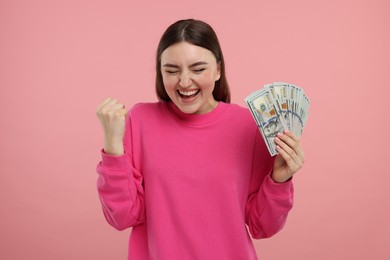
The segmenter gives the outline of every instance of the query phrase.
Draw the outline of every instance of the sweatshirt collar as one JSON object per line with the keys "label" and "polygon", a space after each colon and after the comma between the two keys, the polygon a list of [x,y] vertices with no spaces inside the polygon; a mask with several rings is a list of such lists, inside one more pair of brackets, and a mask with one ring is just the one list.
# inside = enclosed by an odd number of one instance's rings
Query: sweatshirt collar
{"label": "sweatshirt collar", "polygon": [[218,105],[211,111],[207,113],[203,114],[188,114],[181,111],[172,101],[167,101],[169,102],[165,102],[167,107],[168,111],[172,113],[176,118],[185,123],[193,125],[200,125],[210,123],[216,121],[223,113],[227,108],[228,107],[226,103],[222,102],[218,102]]}

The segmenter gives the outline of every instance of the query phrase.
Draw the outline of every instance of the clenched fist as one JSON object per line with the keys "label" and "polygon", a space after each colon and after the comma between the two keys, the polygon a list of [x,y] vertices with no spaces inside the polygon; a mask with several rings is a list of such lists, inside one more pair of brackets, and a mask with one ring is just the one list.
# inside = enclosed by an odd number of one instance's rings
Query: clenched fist
{"label": "clenched fist", "polygon": [[115,155],[120,155],[124,154],[123,142],[123,138],[125,131],[125,122],[127,111],[124,105],[117,100],[112,98],[107,98],[96,108],[96,114],[100,121],[101,126],[104,132],[104,152],[108,154]]}

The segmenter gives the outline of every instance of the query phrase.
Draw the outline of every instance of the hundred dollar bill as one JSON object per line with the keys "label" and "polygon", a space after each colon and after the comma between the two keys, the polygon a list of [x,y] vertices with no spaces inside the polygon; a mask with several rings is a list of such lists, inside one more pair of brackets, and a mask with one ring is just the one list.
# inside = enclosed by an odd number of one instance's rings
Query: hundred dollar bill
{"label": "hundred dollar bill", "polygon": [[293,132],[296,136],[300,136],[303,130],[304,124],[305,124],[303,116],[307,115],[307,111],[308,107],[305,107],[305,100],[308,100],[305,94],[303,89],[295,85],[291,84],[280,82],[273,83],[274,88],[280,88],[282,92],[284,88],[286,95],[286,99],[287,113],[285,117],[288,124],[289,130]]}
{"label": "hundred dollar bill", "polygon": [[309,114],[310,101],[305,94],[304,90],[298,86],[282,82],[274,82],[274,83],[264,85],[263,89],[254,92],[248,96],[245,100],[255,120],[261,134],[264,139],[268,149],[272,156],[277,154],[276,145],[274,139],[278,132],[282,132],[286,129],[292,132],[297,136],[301,136]]}
{"label": "hundred dollar bill", "polygon": [[264,87],[269,89],[273,97],[277,102],[279,106],[280,114],[282,115],[282,119],[284,122],[286,129],[291,130],[292,130],[292,127],[289,118],[289,110],[287,104],[287,94],[286,83],[278,82],[273,83],[275,84],[268,84],[264,85]]}
{"label": "hundred dollar bill", "polygon": [[296,100],[296,118],[294,127],[295,129],[294,133],[299,137],[301,134],[303,130],[304,124],[303,119],[304,113],[303,109],[304,99],[305,95],[303,89],[297,87],[297,92],[296,90],[297,95]]}
{"label": "hundred dollar bill", "polygon": [[286,127],[282,116],[277,108],[277,105],[272,97],[272,95],[268,89],[263,89],[253,93],[245,99],[246,102],[255,120],[264,139],[271,156],[277,155],[276,144],[274,143],[274,139],[278,132],[283,132]]}

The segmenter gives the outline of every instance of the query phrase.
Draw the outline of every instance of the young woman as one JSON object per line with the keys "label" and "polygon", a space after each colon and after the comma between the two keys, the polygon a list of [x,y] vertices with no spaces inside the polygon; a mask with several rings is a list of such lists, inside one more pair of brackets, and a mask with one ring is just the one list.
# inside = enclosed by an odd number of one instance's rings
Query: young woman
{"label": "young woman", "polygon": [[302,166],[304,158],[298,139],[290,132],[280,133],[275,139],[280,154],[272,158],[248,109],[230,103],[230,93],[225,74],[224,58],[216,34],[210,26],[202,21],[189,19],[178,21],[167,28],[161,39],[157,50],[156,71],[156,90],[159,102],[135,104],[128,112],[123,104],[112,98],[107,98],[97,107],[97,114],[104,132],[104,148],[101,152],[102,160],[97,166],[99,195],[105,217],[114,228],[121,230],[132,227],[129,243],[129,259],[145,260],[204,259],[258,259],[249,232],[254,239],[270,237],[283,227],[293,202],[293,192],[292,177]]}

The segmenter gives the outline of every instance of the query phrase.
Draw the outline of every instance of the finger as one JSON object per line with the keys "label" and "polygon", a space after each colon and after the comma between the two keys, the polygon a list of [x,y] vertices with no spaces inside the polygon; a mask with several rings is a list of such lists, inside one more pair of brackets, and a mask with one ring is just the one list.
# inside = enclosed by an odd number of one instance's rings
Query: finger
{"label": "finger", "polygon": [[[291,153],[289,153],[286,144],[279,140],[281,142],[282,142],[282,146],[277,145],[276,147],[279,153],[286,162],[287,165],[289,170],[292,174],[295,174],[298,170],[302,168],[303,164],[303,157],[301,157],[290,148],[289,147]],[[283,144],[285,149],[282,148]]]}
{"label": "finger", "polygon": [[111,106],[116,104],[117,102],[118,104],[118,100],[114,98],[112,98],[105,104],[103,104],[105,105],[101,107],[103,108],[107,108],[111,107]]}
{"label": "finger", "polygon": [[126,117],[128,112],[128,110],[123,107],[123,108],[118,111],[118,113],[122,116]]}
{"label": "finger", "polygon": [[300,141],[300,138],[298,137],[292,132],[286,129],[284,130],[284,134],[285,134],[295,141],[298,142]]}
{"label": "finger", "polygon": [[276,137],[275,140],[274,140],[277,145],[278,146],[294,161],[296,165],[301,165],[301,160],[299,154],[290,146],[284,141],[282,140],[278,137]]}
{"label": "finger", "polygon": [[291,157],[293,157],[293,155],[295,152],[293,149],[282,140],[280,138],[276,137],[274,140],[274,141],[276,144],[278,146],[284,151]]}
{"label": "finger", "polygon": [[107,118],[113,119],[117,119],[120,118],[124,120],[128,111],[122,106],[121,108],[119,105],[118,105],[116,109],[113,109],[107,112]]}
{"label": "finger", "polygon": [[112,98],[108,97],[102,101],[97,107],[96,109],[96,113],[99,113],[100,112],[102,107],[108,103],[111,99]]}
{"label": "finger", "polygon": [[299,138],[296,137],[292,132],[285,130],[285,133],[278,133],[277,137],[279,138],[294,150],[299,156],[303,156],[303,152],[300,146],[299,142]]}
{"label": "finger", "polygon": [[102,109],[102,114],[106,114],[115,113],[115,112],[124,108],[125,108],[124,104],[120,103],[116,103],[114,104],[113,104],[109,106],[108,105]]}
{"label": "finger", "polygon": [[101,114],[105,114],[110,110],[111,110],[112,107],[118,103],[119,103],[117,99],[111,98],[105,105],[101,107],[100,112]]}
{"label": "finger", "polygon": [[286,152],[281,146],[277,145],[276,148],[278,150],[279,154],[285,161],[287,165],[289,173],[292,174],[293,174],[298,170],[298,166],[295,161],[291,156],[291,155]]}
{"label": "finger", "polygon": [[294,134],[294,133],[288,130],[286,130],[283,132],[293,140],[295,141],[297,145],[295,150],[299,157],[302,164],[303,164],[304,160],[304,153],[302,148],[300,144],[300,138],[295,135]]}
{"label": "finger", "polygon": [[[304,161],[304,153],[301,146],[300,145],[300,138],[298,137],[292,132],[288,130],[284,130],[284,132],[285,136],[281,136],[285,138],[290,147],[293,148],[298,157],[296,158],[294,157],[300,169],[303,165]],[[284,137],[287,136],[290,138],[288,138]]]}

